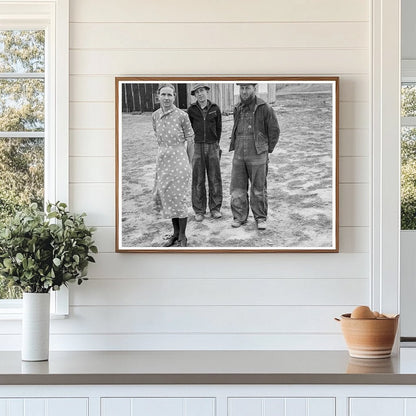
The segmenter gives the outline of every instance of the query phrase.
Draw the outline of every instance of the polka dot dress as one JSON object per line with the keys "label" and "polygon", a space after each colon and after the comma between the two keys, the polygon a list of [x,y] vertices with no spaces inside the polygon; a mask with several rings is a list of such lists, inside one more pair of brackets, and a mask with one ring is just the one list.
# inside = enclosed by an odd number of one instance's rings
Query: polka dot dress
{"label": "polka dot dress", "polygon": [[188,216],[188,208],[190,204],[190,187],[191,169],[186,150],[186,144],[188,140],[193,140],[194,134],[187,114],[173,105],[173,108],[165,113],[160,109],[156,110],[152,115],[153,128],[155,132],[158,144],[158,150],[156,166],[155,191],[155,199],[159,202],[164,218],[183,218]]}

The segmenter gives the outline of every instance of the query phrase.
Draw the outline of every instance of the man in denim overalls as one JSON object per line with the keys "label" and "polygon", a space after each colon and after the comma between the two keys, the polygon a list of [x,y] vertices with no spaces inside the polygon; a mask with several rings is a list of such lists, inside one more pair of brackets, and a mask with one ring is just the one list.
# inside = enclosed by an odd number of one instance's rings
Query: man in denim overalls
{"label": "man in denim overalls", "polygon": [[[278,141],[280,130],[275,112],[266,102],[256,96],[257,83],[237,83],[240,87],[240,96],[241,102],[234,108],[234,124],[231,137],[230,151],[234,151],[232,166],[230,191],[231,195],[231,206],[233,217],[232,227],[237,228],[247,221],[249,210],[249,203],[259,230],[265,230],[266,226],[268,205],[267,198],[268,153],[272,153]],[[251,186],[250,191],[250,199],[248,195],[249,181]]]}

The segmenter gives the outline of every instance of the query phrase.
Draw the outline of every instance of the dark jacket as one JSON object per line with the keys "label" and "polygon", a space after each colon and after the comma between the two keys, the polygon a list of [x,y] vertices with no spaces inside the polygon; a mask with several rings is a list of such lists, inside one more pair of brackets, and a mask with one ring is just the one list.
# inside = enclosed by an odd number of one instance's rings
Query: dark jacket
{"label": "dark jacket", "polygon": [[[264,151],[268,151],[268,153],[272,153],[278,141],[280,133],[280,130],[277,118],[274,110],[263,100],[255,96],[254,115],[254,137],[257,154],[263,153]],[[240,103],[235,106],[233,114],[234,118],[234,123],[232,131],[229,151],[233,151],[235,148],[236,133],[237,125],[242,106],[242,104]]]}
{"label": "dark jacket", "polygon": [[222,118],[220,109],[217,104],[212,103],[208,100],[208,109],[204,120],[203,111],[197,103],[191,104],[188,110],[188,115],[195,134],[195,139],[193,140],[197,143],[212,143],[219,142],[220,140],[222,129]]}

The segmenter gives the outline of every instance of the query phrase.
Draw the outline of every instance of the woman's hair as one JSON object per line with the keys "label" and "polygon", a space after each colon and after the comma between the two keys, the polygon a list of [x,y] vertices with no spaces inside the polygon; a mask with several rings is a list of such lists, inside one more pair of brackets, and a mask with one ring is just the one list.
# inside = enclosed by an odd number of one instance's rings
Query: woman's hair
{"label": "woman's hair", "polygon": [[172,89],[175,95],[176,95],[176,90],[173,84],[167,83],[163,83],[165,84],[159,84],[157,92],[159,94],[161,89],[165,87],[168,87]]}

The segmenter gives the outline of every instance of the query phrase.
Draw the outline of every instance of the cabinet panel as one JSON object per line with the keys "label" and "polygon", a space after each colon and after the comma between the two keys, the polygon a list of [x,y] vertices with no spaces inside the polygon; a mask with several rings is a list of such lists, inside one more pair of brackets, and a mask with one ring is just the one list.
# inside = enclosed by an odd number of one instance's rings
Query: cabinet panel
{"label": "cabinet panel", "polygon": [[285,415],[285,399],[281,398],[270,398],[265,401],[265,416],[280,416]]}
{"label": "cabinet panel", "polygon": [[47,411],[46,416],[88,416],[88,399],[84,398],[54,398],[46,400],[47,406]]}
{"label": "cabinet panel", "polygon": [[9,399],[7,400],[3,400],[8,403],[7,404],[8,409],[8,413],[5,414],[8,416],[24,416],[24,400],[22,399]]}
{"label": "cabinet panel", "polygon": [[284,416],[308,416],[307,409],[307,402],[305,399],[299,398],[291,398],[289,399],[285,399],[286,404],[285,407],[285,411]]}
{"label": "cabinet panel", "polygon": [[7,401],[3,399],[0,399],[0,416],[7,416]]}
{"label": "cabinet panel", "polygon": [[[232,398],[228,400],[228,416],[262,416],[262,408],[263,400],[255,398]],[[280,416],[279,414],[275,416]]]}
{"label": "cabinet panel", "polygon": [[350,398],[350,411],[349,416],[412,416],[416,415],[416,398]]}
{"label": "cabinet panel", "polygon": [[127,398],[105,398],[101,400],[101,416],[108,416],[112,415],[117,416],[131,416],[131,399]]}
{"label": "cabinet panel", "polygon": [[88,398],[31,398],[29,399],[0,399],[0,416],[82,416],[88,416]]}
{"label": "cabinet panel", "polygon": [[164,399],[156,398],[136,398],[132,400],[132,409],[131,416],[144,416],[148,415],[157,416],[183,416],[183,400],[176,398],[162,398]]}
{"label": "cabinet panel", "polygon": [[228,416],[335,416],[335,398],[230,398],[228,401]]}
{"label": "cabinet panel", "polygon": [[24,415],[27,416],[46,416],[46,410],[45,399],[24,399]]}
{"label": "cabinet panel", "polygon": [[188,398],[184,399],[184,403],[185,411],[184,416],[214,416],[216,412],[215,411],[215,398]]}
{"label": "cabinet panel", "polygon": [[399,398],[350,398],[350,409],[349,416],[411,416],[405,414],[405,399]]}
{"label": "cabinet panel", "polygon": [[405,415],[408,416],[412,416],[416,415],[416,398],[408,398],[406,399],[405,400]]}
{"label": "cabinet panel", "polygon": [[308,398],[308,416],[331,416],[336,414],[335,409],[335,399],[329,398]]}
{"label": "cabinet panel", "polygon": [[215,415],[215,399],[211,398],[103,398],[101,401],[101,416],[191,416],[211,416]]}

